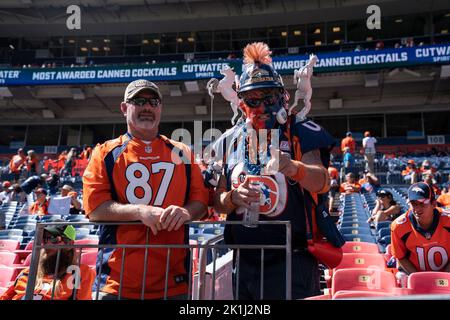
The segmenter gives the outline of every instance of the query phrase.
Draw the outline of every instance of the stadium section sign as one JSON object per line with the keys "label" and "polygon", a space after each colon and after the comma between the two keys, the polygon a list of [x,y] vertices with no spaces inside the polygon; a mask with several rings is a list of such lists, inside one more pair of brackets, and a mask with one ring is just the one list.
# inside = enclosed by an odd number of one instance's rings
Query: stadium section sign
{"label": "stadium section sign", "polygon": [[[193,63],[171,63],[165,64],[114,66],[102,67],[78,67],[72,68],[0,69],[0,85],[40,85],[63,84],[112,83],[126,83],[137,79],[144,78],[153,81],[192,80],[210,78],[222,78],[220,71],[227,66],[233,67],[237,74],[242,73],[242,59],[223,60]],[[393,49],[350,52],[317,54],[318,59],[315,66],[315,72],[333,72],[388,68],[429,64],[450,64],[450,44]],[[273,57],[274,68],[281,74],[291,74],[309,61],[309,55],[299,56]]]}

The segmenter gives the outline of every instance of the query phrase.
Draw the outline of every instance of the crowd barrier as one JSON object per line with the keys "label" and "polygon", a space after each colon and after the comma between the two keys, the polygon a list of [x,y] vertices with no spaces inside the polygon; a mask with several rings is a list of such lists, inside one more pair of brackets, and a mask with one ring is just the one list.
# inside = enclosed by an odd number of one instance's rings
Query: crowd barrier
{"label": "crowd barrier", "polygon": [[[281,225],[285,227],[286,233],[286,241],[284,245],[259,245],[223,244],[223,234],[214,235],[210,237],[199,237],[198,243],[180,244],[149,244],[150,229],[147,228],[146,244],[72,244],[43,244],[44,226],[71,225],[76,228],[91,225],[107,225],[111,226],[124,225],[141,225],[141,222],[107,222],[103,223],[83,222],[42,222],[36,224],[36,231],[29,272],[26,292],[24,300],[33,300],[41,249],[57,249],[55,272],[55,277],[59,268],[61,249],[75,249],[77,255],[78,267],[80,267],[83,250],[97,250],[98,258],[102,262],[105,249],[122,249],[122,262],[120,274],[120,285],[118,295],[118,300],[122,299],[122,291],[125,255],[127,249],[144,249],[144,266],[147,266],[148,248],[160,248],[168,250],[165,269],[165,278],[163,299],[168,299],[168,279],[170,268],[170,255],[172,249],[185,249],[190,251],[188,278],[188,300],[222,299],[224,296],[231,297],[230,292],[217,292],[216,282],[221,273],[220,267],[226,266],[230,270],[230,259],[235,261],[235,276],[238,282],[240,270],[240,251],[244,249],[261,250],[261,261],[264,261],[264,250],[283,250],[286,254],[286,300],[291,300],[291,263],[292,259],[291,242],[291,225],[289,221],[259,221],[256,225]],[[219,225],[242,224],[242,221],[215,221],[213,222],[189,222],[188,226],[203,225]],[[145,286],[145,281],[147,274],[147,268],[143,268],[141,291],[141,299],[144,300]],[[264,299],[264,263],[261,263],[261,299]],[[97,263],[96,270],[97,282],[102,274],[102,264]],[[237,284],[232,298],[239,299],[239,286]],[[100,297],[98,289],[93,294],[94,301]],[[222,262],[218,256],[219,252],[226,252]],[[53,280],[52,300],[54,296],[56,282]],[[207,265],[207,260],[212,251],[212,262]],[[221,279],[231,280],[230,274]],[[225,287],[231,288],[233,286],[228,282]],[[194,266],[197,259],[197,267]],[[194,255],[194,251],[199,253]]]}

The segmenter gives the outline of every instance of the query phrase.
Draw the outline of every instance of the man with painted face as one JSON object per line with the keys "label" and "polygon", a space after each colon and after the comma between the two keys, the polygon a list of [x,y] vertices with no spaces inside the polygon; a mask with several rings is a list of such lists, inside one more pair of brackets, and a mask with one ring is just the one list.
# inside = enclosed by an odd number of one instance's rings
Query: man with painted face
{"label": "man with painted face", "polygon": [[[318,261],[307,249],[309,240],[326,238],[336,247],[342,246],[344,241],[327,214],[325,193],[329,190],[329,176],[326,168],[329,163],[330,150],[334,144],[334,139],[322,128],[310,120],[287,115],[289,94],[285,91],[281,76],[272,67],[269,47],[263,43],[251,43],[244,50],[244,67],[237,89],[239,105],[243,112],[243,118],[231,129],[218,139],[214,146],[216,156],[223,158],[223,171],[217,187],[214,202],[214,209],[218,212],[227,213],[227,221],[241,221],[254,202],[259,202],[259,221],[290,221],[292,228],[292,299],[299,299],[320,294]],[[234,255],[235,272],[234,293],[239,286],[236,299],[286,299],[286,260],[285,251],[264,249],[263,260],[260,250],[243,249]],[[248,227],[244,224],[225,226],[225,241],[229,244],[256,245],[286,245],[286,227],[281,225],[255,225]],[[261,284],[261,259],[264,267],[264,285]],[[255,190],[252,186],[256,182],[261,189]]]}

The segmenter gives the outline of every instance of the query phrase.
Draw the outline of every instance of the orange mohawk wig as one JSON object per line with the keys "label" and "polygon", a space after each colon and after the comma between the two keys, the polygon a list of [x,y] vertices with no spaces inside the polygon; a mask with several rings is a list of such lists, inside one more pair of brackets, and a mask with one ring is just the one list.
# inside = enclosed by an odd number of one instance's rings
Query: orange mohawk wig
{"label": "orange mohawk wig", "polygon": [[253,42],[255,43],[248,44],[244,49],[244,64],[260,63],[265,64],[270,64],[272,63],[272,59],[270,55],[273,53],[269,49],[268,45],[262,42]]}

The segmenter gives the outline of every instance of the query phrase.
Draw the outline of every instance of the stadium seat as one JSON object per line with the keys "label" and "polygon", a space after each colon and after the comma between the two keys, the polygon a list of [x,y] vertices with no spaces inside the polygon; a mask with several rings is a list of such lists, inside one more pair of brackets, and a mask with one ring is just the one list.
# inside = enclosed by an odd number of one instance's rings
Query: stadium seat
{"label": "stadium seat", "polygon": [[357,228],[348,227],[344,227],[340,229],[340,232],[345,235],[345,234],[352,235],[370,235],[372,234],[370,229],[368,228],[361,227]]}
{"label": "stadium seat", "polygon": [[17,270],[14,268],[0,265],[0,287],[7,287],[9,286],[11,281],[14,281],[17,274]]}
{"label": "stadium seat", "polygon": [[61,216],[59,215],[47,215],[40,218],[40,220],[38,221],[43,222],[48,222],[57,220],[61,220]]}
{"label": "stadium seat", "polygon": [[189,239],[195,241],[196,243],[200,243],[207,240],[217,237],[217,235],[211,234],[206,234],[200,233],[202,234],[195,234],[189,235]]}
{"label": "stadium seat", "polygon": [[77,222],[89,222],[89,220],[85,215],[81,215],[81,214],[79,215],[70,215],[66,216],[66,221]]}
{"label": "stadium seat", "polygon": [[347,241],[342,248],[344,254],[345,253],[379,253],[378,247],[376,244],[372,243],[361,242],[357,242]]}
{"label": "stadium seat", "polygon": [[21,236],[23,235],[23,231],[22,229],[18,229],[12,228],[14,229],[0,230],[0,236]]}
{"label": "stadium seat", "polygon": [[351,268],[360,268],[377,267],[384,271],[385,267],[385,262],[384,258],[382,254],[368,253],[345,253],[340,264],[334,269],[335,271],[340,269]]}
{"label": "stadium seat", "polygon": [[346,235],[343,235],[345,240],[347,241],[360,242],[376,243],[376,239],[373,236],[369,235],[350,235],[344,234]]}
{"label": "stadium seat", "polygon": [[380,239],[386,236],[390,236],[391,234],[390,228],[389,227],[386,227],[379,229],[377,233],[377,237]]}
{"label": "stadium seat", "polygon": [[346,222],[342,222],[341,227],[344,228],[351,227],[349,228],[354,228],[365,227],[370,228],[369,224],[365,221],[356,221],[358,222],[350,221],[344,221]]}
{"label": "stadium seat", "polygon": [[0,265],[9,266],[10,266],[18,262],[18,258],[16,254],[11,252],[5,251],[0,251]]}
{"label": "stadium seat", "polygon": [[85,238],[90,234],[90,230],[86,228],[76,228],[76,240],[84,239]]}
{"label": "stadium seat", "polygon": [[[98,245],[99,242],[98,239],[93,239],[83,238],[85,239],[76,240],[74,244],[77,245]],[[85,252],[89,252],[93,251],[97,252],[98,250],[98,248],[83,248],[82,251]]]}
{"label": "stadium seat", "polygon": [[206,228],[203,230],[203,234],[209,234],[218,235],[223,234],[223,229],[221,228]]}
{"label": "stadium seat", "polygon": [[26,216],[19,216],[16,221],[16,224],[20,224],[28,222],[36,222],[37,216],[38,215],[28,215]]}
{"label": "stadium seat", "polygon": [[309,297],[304,299],[305,300],[328,300],[332,299],[332,298],[331,294],[323,294],[325,295],[321,295]]}
{"label": "stadium seat", "polygon": [[367,291],[366,291],[339,291],[331,298],[334,300],[340,299],[365,298],[373,298],[385,299],[385,298],[390,296],[394,296],[394,293],[390,292]]}
{"label": "stadium seat", "polygon": [[0,236],[0,240],[2,239],[6,239],[13,240],[17,241],[21,243],[23,240],[23,236],[12,235],[8,236],[9,235],[2,235],[4,236]]}
{"label": "stadium seat", "polygon": [[20,245],[20,242],[14,240],[2,239],[4,240],[0,240],[0,251],[7,251],[12,252],[19,249]]}
{"label": "stadium seat", "polygon": [[450,294],[450,273],[446,272],[436,272],[428,271],[426,272],[416,272],[409,275],[408,280],[408,284],[407,286],[411,294]]}
{"label": "stadium seat", "polygon": [[394,275],[390,272],[385,271],[384,268],[348,268],[336,270],[333,274],[331,288],[331,293],[334,297],[335,293],[342,290],[362,291],[392,292],[393,288],[396,287],[396,281]]}
{"label": "stadium seat", "polygon": [[376,228],[377,232],[381,229],[384,228],[389,227],[390,229],[391,221],[381,221],[376,224]]}
{"label": "stadium seat", "polygon": [[25,232],[29,233],[35,231],[36,227],[36,223],[32,223],[28,222],[26,223],[22,223],[16,224],[14,228],[18,229],[22,229]]}
{"label": "stadium seat", "polygon": [[32,256],[31,252],[25,259],[23,262],[23,266],[27,267],[30,266]]}
{"label": "stadium seat", "polygon": [[383,237],[379,240],[379,243],[385,246],[391,243],[391,236],[389,235],[387,235]]}
{"label": "stadium seat", "polygon": [[97,252],[87,252],[81,254],[81,264],[85,264],[92,267],[95,267],[97,258]]}

